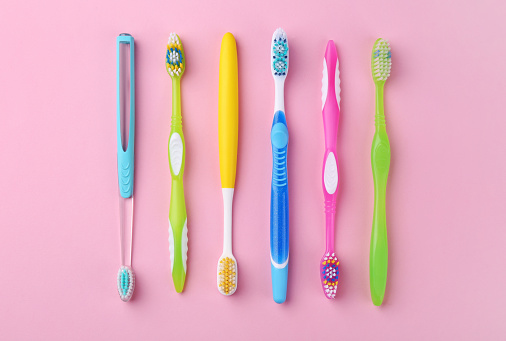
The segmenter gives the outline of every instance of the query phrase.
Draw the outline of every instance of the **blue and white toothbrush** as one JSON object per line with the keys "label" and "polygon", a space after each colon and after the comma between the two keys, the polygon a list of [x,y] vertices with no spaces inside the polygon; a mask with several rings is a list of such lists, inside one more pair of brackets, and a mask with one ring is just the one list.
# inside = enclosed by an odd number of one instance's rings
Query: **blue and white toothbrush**
{"label": "blue and white toothbrush", "polygon": [[287,166],[287,156],[288,134],[284,105],[284,84],[288,70],[289,56],[288,43],[286,33],[279,27],[273,34],[271,46],[271,70],[275,85],[275,99],[273,124],[271,130],[271,140],[273,157],[271,192],[270,225],[270,246],[271,268],[273,298],[276,303],[283,303],[286,299],[288,271],[289,245],[289,208]]}
{"label": "blue and white toothbrush", "polygon": [[[135,119],[135,87],[134,38],[129,34],[123,33],[118,36],[116,41],[117,49],[117,156],[120,214],[120,240],[121,266],[118,272],[117,279],[117,287],[120,298],[125,302],[129,301],[132,297],[135,283],[135,278],[132,268],[133,207],[134,161]],[[127,76],[126,72],[125,62],[129,56],[129,75]],[[129,118],[128,114],[126,102],[129,97]],[[129,122],[127,130],[127,119]]]}

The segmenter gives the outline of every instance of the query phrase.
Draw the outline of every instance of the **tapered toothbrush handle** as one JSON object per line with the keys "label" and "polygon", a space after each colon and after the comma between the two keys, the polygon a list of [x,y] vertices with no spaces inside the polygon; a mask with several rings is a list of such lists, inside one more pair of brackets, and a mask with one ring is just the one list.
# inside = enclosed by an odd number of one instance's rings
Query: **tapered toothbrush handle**
{"label": "tapered toothbrush handle", "polygon": [[287,156],[288,134],[285,115],[282,111],[275,112],[273,124],[271,131],[271,140],[273,156],[273,162],[271,192],[270,231],[271,273],[272,278],[273,298],[276,303],[283,303],[286,299],[288,269],[289,247],[289,207],[288,188],[287,165]]}
{"label": "tapered toothbrush handle", "polygon": [[339,182],[338,169],[339,168],[336,150],[337,146],[337,134],[339,122],[340,112],[339,104],[337,99],[340,93],[338,61],[337,51],[334,43],[331,39],[327,44],[324,63],[325,63],[324,73],[326,88],[327,86],[325,101],[323,104],[322,114],[324,127],[325,143],[325,149],[322,172],[322,185],[324,194],[326,221],[326,252],[334,250],[334,240],[335,218],[336,202]]}
{"label": "tapered toothbrush handle", "polygon": [[[135,56],[134,39],[131,35],[123,35],[117,36],[117,125],[117,157],[118,177],[119,191],[122,198],[129,198],[133,196],[134,174],[135,127],[135,64],[134,60]],[[129,44],[130,50],[130,66],[129,70],[130,76],[130,83],[129,96],[130,100],[129,107],[129,123],[127,144],[122,142],[121,121],[121,116],[120,72],[120,44]],[[123,145],[127,145],[126,149],[123,148]]]}
{"label": "tapered toothbrush handle", "polygon": [[238,142],[238,67],[236,43],[234,36],[230,33],[226,33],[222,40],[220,55],[219,80],[218,122],[219,138],[219,150],[220,172],[222,188],[235,188]]}
{"label": "tapered toothbrush handle", "polygon": [[185,165],[185,142],[182,127],[182,121],[180,95],[180,79],[174,79],[172,86],[173,92],[172,96],[173,102],[173,108],[171,124],[171,130],[168,147],[169,153],[169,160],[172,182],[169,215],[169,247],[171,259],[172,278],[176,292],[181,293],[184,287],[186,275],[186,266],[188,246],[187,227],[187,217],[184,192],[183,180],[183,176]]}
{"label": "tapered toothbrush handle", "polygon": [[382,304],[386,286],[388,262],[388,248],[386,218],[386,192],[387,180],[390,163],[390,146],[384,123],[384,115],[383,117],[383,126],[377,124],[376,132],[373,139],[371,155],[372,166],[374,182],[374,208],[370,250],[370,287],[373,304],[378,306]]}
{"label": "tapered toothbrush handle", "polygon": [[184,138],[181,131],[177,132],[180,128],[173,124],[173,132],[169,141],[169,155],[172,177],[171,196],[170,200],[169,219],[169,247],[171,259],[172,278],[176,292],[182,292],[184,286],[186,275],[186,266],[188,246],[187,227],[187,217],[184,193],[183,178],[184,163],[185,155]]}

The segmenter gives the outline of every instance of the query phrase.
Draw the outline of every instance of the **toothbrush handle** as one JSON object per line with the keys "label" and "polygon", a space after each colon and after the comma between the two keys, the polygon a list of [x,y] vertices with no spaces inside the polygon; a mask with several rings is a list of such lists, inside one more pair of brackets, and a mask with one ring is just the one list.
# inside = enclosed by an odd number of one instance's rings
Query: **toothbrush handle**
{"label": "toothbrush handle", "polygon": [[334,250],[334,242],[335,216],[337,193],[339,182],[338,170],[339,168],[336,151],[338,122],[339,118],[339,108],[335,96],[329,96],[323,110],[323,117],[325,136],[325,150],[322,173],[322,185],[324,194],[326,221],[326,251]]}
{"label": "toothbrush handle", "polygon": [[337,143],[337,134],[340,114],[340,110],[337,98],[340,96],[340,86],[337,51],[334,43],[331,39],[327,44],[324,62],[325,66],[324,73],[325,82],[327,89],[322,112],[325,138],[325,150],[322,173],[322,185],[324,194],[326,221],[326,252],[334,250],[334,243],[335,215],[338,184],[338,164],[336,151]]}
{"label": "toothbrush handle", "polygon": [[187,224],[187,218],[183,182],[183,177],[185,162],[185,144],[182,126],[182,121],[180,95],[180,80],[174,80],[172,86],[173,92],[172,96],[173,100],[173,110],[171,126],[171,132],[169,140],[169,159],[172,182],[169,215],[169,247],[171,258],[171,262],[172,276],[175,289],[178,293],[182,292],[185,283],[187,254],[188,249]]}
{"label": "toothbrush handle", "polygon": [[287,156],[288,134],[285,115],[282,111],[277,111],[274,116],[273,125],[271,131],[271,140],[273,156],[273,168],[272,173],[271,196],[270,225],[270,242],[271,270],[273,294],[273,298],[276,303],[283,303],[286,299],[288,268],[289,246],[289,203],[288,190],[287,167]]}
{"label": "toothbrush handle", "polygon": [[370,282],[371,296],[374,304],[378,306],[382,304],[386,287],[388,260],[388,248],[386,218],[386,188],[390,162],[390,146],[384,123],[384,115],[383,118],[383,127],[377,127],[373,140],[371,155],[375,194],[374,199],[374,208],[370,250]]}
{"label": "toothbrush handle", "polygon": [[231,33],[227,33],[223,36],[220,54],[219,83],[218,120],[220,173],[222,188],[234,188],[235,186],[237,160],[238,140],[238,121],[239,115],[238,104],[238,69],[237,52],[235,39]]}
{"label": "toothbrush handle", "polygon": [[[133,196],[134,174],[134,157],[135,135],[135,67],[134,38],[129,35],[119,35],[116,42],[117,48],[117,154],[118,180],[120,195],[124,198],[129,198]],[[123,149],[121,126],[121,111],[120,76],[120,44],[129,44],[130,48],[130,91],[129,128],[128,145],[126,150]]]}

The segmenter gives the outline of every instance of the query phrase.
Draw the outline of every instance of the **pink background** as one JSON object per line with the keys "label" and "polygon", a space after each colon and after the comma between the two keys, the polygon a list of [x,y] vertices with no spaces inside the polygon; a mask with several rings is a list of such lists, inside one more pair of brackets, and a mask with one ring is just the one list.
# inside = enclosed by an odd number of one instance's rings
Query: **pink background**
{"label": "pink background", "polygon": [[[505,1],[249,1],[88,1],[81,3],[49,0],[4,3],[0,11],[0,111],[0,339],[5,340],[179,340],[188,339],[373,340],[505,340],[506,283],[504,245],[506,241],[506,94],[506,50],[504,42],[506,9]],[[290,67],[286,85],[286,107],[290,136],[289,154],[291,245],[288,301],[281,306],[272,302],[269,264],[270,128],[272,122],[274,89],[269,67],[271,33],[280,25],[287,31],[290,47]],[[119,225],[116,165],[116,87],[115,38],[120,32],[130,32],[136,40],[137,112],[134,265],[137,283],[133,300],[125,305],[117,296],[115,279],[119,265]],[[222,249],[222,204],[219,173],[217,123],[219,54],[221,37],[230,30],[238,40],[240,105],[239,157],[234,208],[234,251],[240,267],[239,289],[231,298],[222,297],[215,288],[216,264]],[[389,274],[385,303],[380,309],[372,305],[369,292],[368,259],[373,200],[370,149],[373,133],[374,90],[370,69],[370,53],[376,37],[388,38],[392,45],[393,70],[385,91],[388,130],[392,147],[392,161],[388,192]],[[187,146],[185,185],[188,212],[190,249],[185,293],[175,294],[169,271],[168,226],[170,179],[167,151],[171,104],[171,83],[164,66],[165,44],[171,31],[180,33],[187,56],[187,68],[182,83],[184,129]],[[324,222],[321,171],[324,147],[321,111],[321,70],[324,51],[328,38],[336,41],[341,64],[342,104],[337,149],[341,172],[335,245],[341,262],[340,286],[335,302],[323,298],[317,268],[324,249]]]}

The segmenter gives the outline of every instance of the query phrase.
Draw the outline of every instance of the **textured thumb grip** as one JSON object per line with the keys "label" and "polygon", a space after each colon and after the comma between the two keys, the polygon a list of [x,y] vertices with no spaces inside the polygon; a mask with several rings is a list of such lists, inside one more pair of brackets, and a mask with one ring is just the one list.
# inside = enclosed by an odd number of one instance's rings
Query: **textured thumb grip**
{"label": "textured thumb grip", "polygon": [[126,152],[118,151],[118,179],[120,194],[123,198],[127,198],[131,197],[133,193],[134,175],[133,152],[133,146],[129,146]]}
{"label": "textured thumb grip", "polygon": [[273,124],[271,131],[271,140],[273,156],[273,162],[271,192],[270,235],[271,265],[271,270],[273,298],[276,303],[282,303],[286,300],[288,269],[289,243],[289,202],[288,191],[287,158],[288,132],[284,113],[281,111],[275,112]]}

